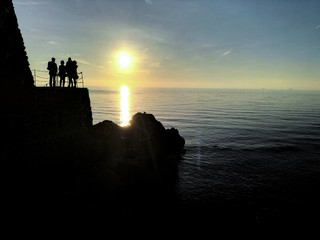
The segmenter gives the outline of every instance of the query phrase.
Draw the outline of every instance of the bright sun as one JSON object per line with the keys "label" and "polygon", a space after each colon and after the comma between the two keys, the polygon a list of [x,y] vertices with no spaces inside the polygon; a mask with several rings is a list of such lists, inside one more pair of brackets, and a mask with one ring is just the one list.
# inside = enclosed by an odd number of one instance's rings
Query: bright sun
{"label": "bright sun", "polygon": [[132,60],[131,56],[130,56],[126,53],[124,52],[122,52],[118,54],[118,60],[119,64],[122,69],[125,69],[129,68],[132,62]]}

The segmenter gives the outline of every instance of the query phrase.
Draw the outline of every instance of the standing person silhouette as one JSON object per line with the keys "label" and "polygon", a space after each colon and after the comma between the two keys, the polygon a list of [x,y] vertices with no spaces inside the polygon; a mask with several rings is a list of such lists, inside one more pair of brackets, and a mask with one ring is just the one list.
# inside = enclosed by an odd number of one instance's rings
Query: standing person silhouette
{"label": "standing person silhouette", "polygon": [[59,67],[59,72],[58,74],[60,78],[60,87],[64,87],[65,85],[66,69],[66,65],[65,67],[64,62],[62,59],[60,63],[62,64]]}
{"label": "standing person silhouette", "polygon": [[57,66],[57,64],[55,62],[55,58],[52,58],[50,62],[48,62],[48,65],[47,70],[49,70],[50,79],[49,81],[50,87],[55,87],[56,85],[56,81],[57,69],[58,71]]}
{"label": "standing person silhouette", "polygon": [[69,82],[68,85],[68,87],[73,87],[73,80],[72,82],[73,74],[73,63],[70,57],[69,57],[67,62],[66,65],[66,70]]}
{"label": "standing person silhouette", "polygon": [[73,61],[73,73],[74,87],[77,87],[77,79],[79,78],[77,72],[78,66],[76,61]]}

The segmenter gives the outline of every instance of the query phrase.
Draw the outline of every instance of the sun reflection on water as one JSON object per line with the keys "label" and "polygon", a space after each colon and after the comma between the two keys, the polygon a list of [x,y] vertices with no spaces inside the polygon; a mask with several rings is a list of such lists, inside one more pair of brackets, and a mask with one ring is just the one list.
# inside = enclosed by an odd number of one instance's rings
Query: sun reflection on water
{"label": "sun reflection on water", "polygon": [[123,126],[128,126],[130,122],[129,101],[129,94],[130,96],[129,88],[126,86],[122,86],[121,89],[120,96],[121,94],[121,99],[120,103],[121,105],[120,122],[120,126],[125,127]]}

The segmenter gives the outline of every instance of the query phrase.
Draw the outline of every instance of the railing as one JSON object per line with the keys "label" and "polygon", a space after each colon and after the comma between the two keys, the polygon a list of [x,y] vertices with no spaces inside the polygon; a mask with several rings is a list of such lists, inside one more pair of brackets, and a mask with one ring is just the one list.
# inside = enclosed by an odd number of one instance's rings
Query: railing
{"label": "railing", "polygon": [[[49,73],[48,71],[38,70],[34,69],[32,72],[34,80],[35,86],[40,87],[47,87],[51,86],[49,84],[50,79],[49,78]],[[78,73],[77,73],[79,77],[77,80],[77,87],[81,86],[80,85],[80,83],[83,89],[84,87],[84,81],[83,74],[84,73],[80,72]],[[60,77],[58,76],[56,76],[56,82],[55,86],[58,87],[60,86]],[[65,86],[68,86],[68,77],[66,77],[65,80]]]}

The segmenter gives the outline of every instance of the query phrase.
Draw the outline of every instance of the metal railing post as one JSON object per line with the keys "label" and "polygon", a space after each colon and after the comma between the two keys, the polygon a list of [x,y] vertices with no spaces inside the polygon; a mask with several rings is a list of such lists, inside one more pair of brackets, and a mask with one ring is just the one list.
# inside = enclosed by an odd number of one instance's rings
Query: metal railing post
{"label": "metal railing post", "polygon": [[36,69],[34,69],[34,77],[35,87],[36,85]]}
{"label": "metal railing post", "polygon": [[84,88],[84,80],[83,73],[81,71],[82,81],[82,88]]}
{"label": "metal railing post", "polygon": [[[48,87],[49,85],[50,80],[49,77],[43,75],[46,73],[47,75],[47,71],[34,69],[33,71],[34,83],[36,87],[38,85],[36,84],[42,85],[44,82],[44,87]],[[80,81],[82,81],[82,88],[84,88],[84,79],[83,72],[79,72],[78,74],[80,75],[77,82],[77,86],[79,87]],[[59,77],[58,74],[55,78],[55,81],[57,87],[59,84]],[[38,72],[41,75],[37,76]]]}

